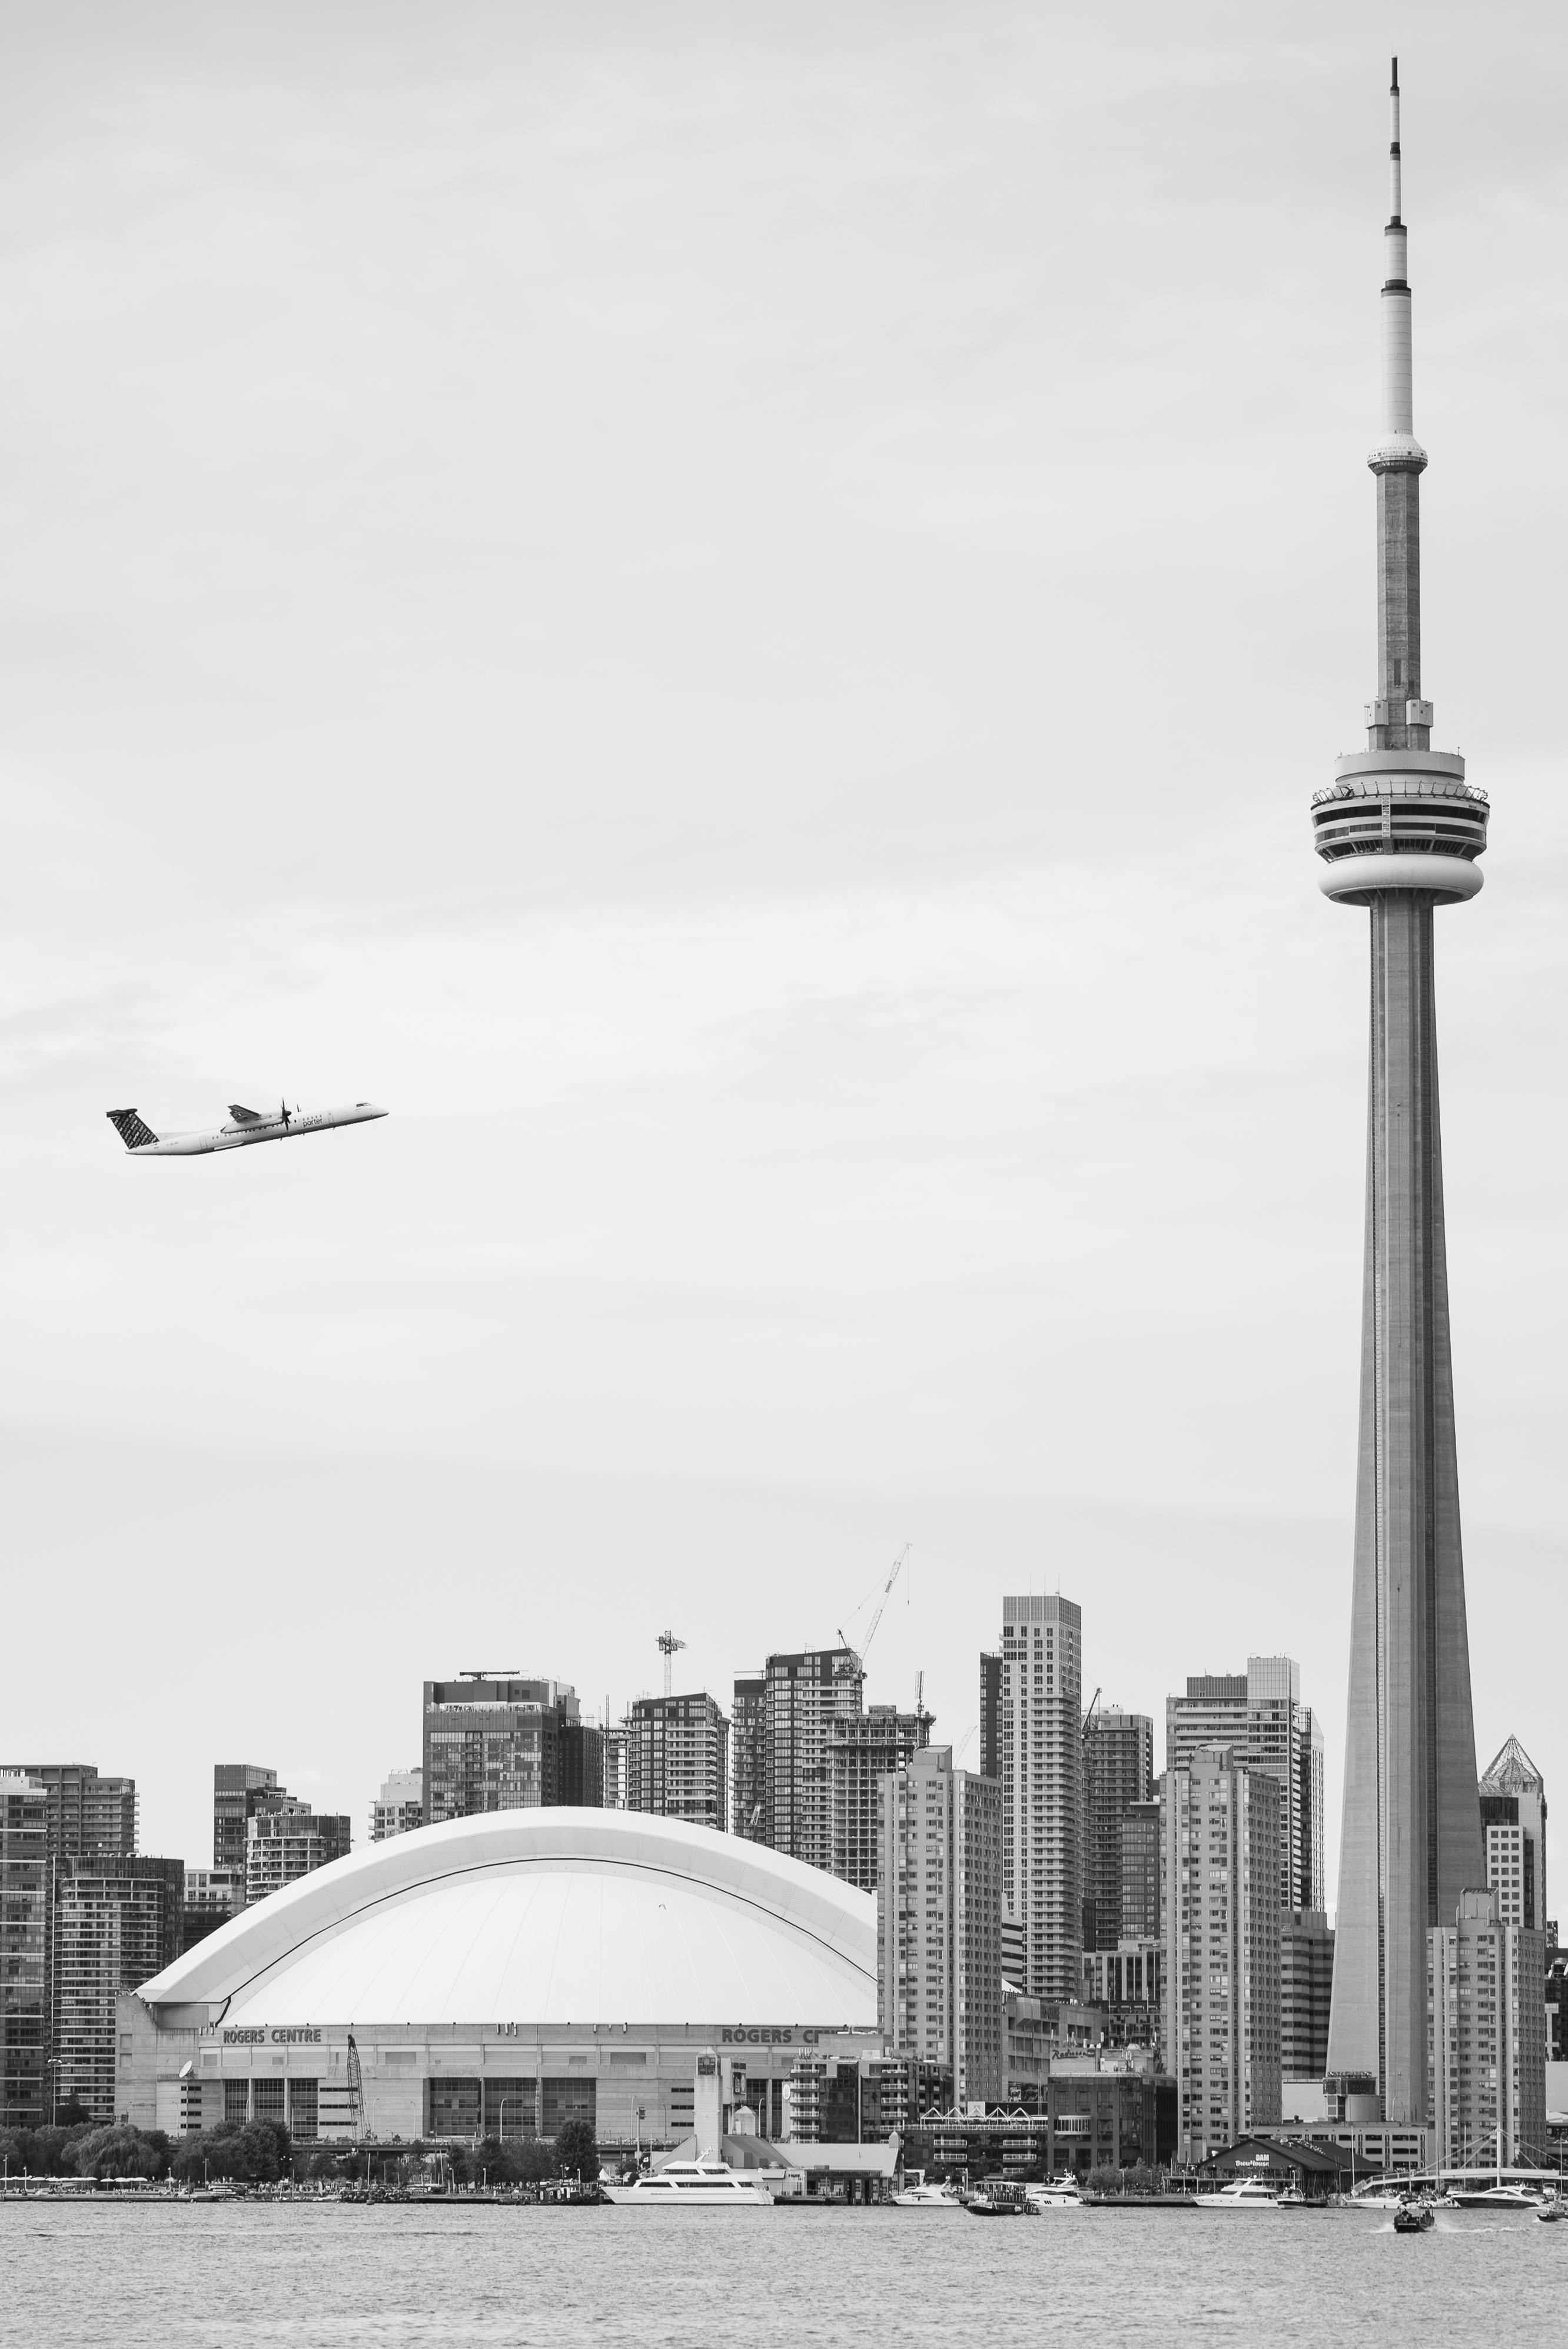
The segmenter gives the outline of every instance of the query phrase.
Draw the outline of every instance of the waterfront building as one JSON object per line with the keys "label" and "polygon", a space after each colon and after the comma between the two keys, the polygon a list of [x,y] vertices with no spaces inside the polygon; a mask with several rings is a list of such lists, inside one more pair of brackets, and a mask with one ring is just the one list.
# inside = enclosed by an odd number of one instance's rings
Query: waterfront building
{"label": "waterfront building", "polygon": [[1189,1676],[1184,1695],[1168,1697],[1166,1713],[1166,1766],[1185,1766],[1204,1746],[1228,1746],[1242,1767],[1269,1772],[1281,1787],[1280,1906],[1282,1909],[1326,1907],[1324,1838],[1324,1744],[1321,1723],[1301,1699],[1299,1665],[1291,1658],[1252,1656],[1245,1673]]}
{"label": "waterfront building", "polygon": [[903,2135],[903,2156],[906,2169],[919,2168],[932,2181],[961,2181],[995,2174],[1019,2180],[1074,2176],[1082,2182],[1091,2171],[1169,2163],[1174,2150],[1174,2093],[1171,2082],[1150,2069],[1111,2064],[1091,2056],[1055,2061],[1034,2111],[1013,2109],[981,2115],[958,2108],[912,2118]]}
{"label": "waterfront building", "polygon": [[179,2130],[276,2111],[295,2132],[327,2138],[555,2135],[564,2118],[585,2118],[603,2147],[668,2147],[692,2133],[697,2064],[717,2062],[727,2131],[738,2102],[768,2112],[807,2047],[878,2058],[875,1902],[828,1876],[738,1838],[649,1815],[588,1808],[529,1807],[465,1818],[374,1845],[296,1887],[287,1901],[261,1903],[119,2003],[121,2107],[138,2126]]}
{"label": "waterfront building", "polygon": [[1079,1992],[1084,1870],[1081,1676],[1081,1610],[1074,1601],[1054,1596],[1004,1597],[1000,1653],[998,1743],[1003,1809],[1004,1920],[1015,1929],[1008,1955],[1017,1954],[1016,1987],[1037,1998],[1074,2000]]}
{"label": "waterfront building", "polygon": [[1159,1795],[1130,1806],[1120,1825],[1121,1863],[1121,1922],[1118,1944],[1163,1940],[1163,1916],[1161,1901],[1161,1802]]}
{"label": "waterfront building", "polygon": [[0,1775],[19,1775],[42,1789],[46,1801],[49,1854],[52,1861],[101,1852],[124,1856],[135,1853],[139,1816],[135,1779],[129,1776],[103,1775],[89,1764],[0,1764]]}
{"label": "waterfront building", "polygon": [[829,1743],[832,1722],[861,1713],[864,1674],[857,1652],[847,1647],[769,1655],[764,1669],[764,1782],[755,1841],[830,1873],[832,1859],[832,1824],[829,1767]]}
{"label": "waterfront building", "polygon": [[1115,1950],[1084,1951],[1081,2002],[1087,2008],[1099,2009],[1104,2015],[1104,2043],[1114,2049],[1138,2045],[1160,2052],[1163,2027],[1163,1945],[1157,1940],[1125,1940]]}
{"label": "waterfront building", "polygon": [[836,1717],[830,1723],[828,1751],[831,1838],[831,1873],[871,1895],[876,1892],[880,1779],[908,1765],[915,1753],[929,1744],[933,1716],[922,1708],[906,1713],[892,1704],[872,1704],[862,1713]]}
{"label": "waterfront building", "polygon": [[370,1840],[376,1843],[423,1826],[423,1768],[416,1767],[391,1770],[385,1780],[372,1806]]}
{"label": "waterfront building", "polygon": [[463,1671],[455,1681],[424,1682],[422,1775],[426,1825],[495,1811],[542,1806],[603,1807],[603,1742],[601,1729],[583,1721],[576,1692],[567,1683],[506,1673]]}
{"label": "waterfront building", "polygon": [[181,1860],[101,1852],[59,1861],[56,1871],[53,1989],[53,2044],[57,2106],[76,2101],[89,2119],[101,2124],[116,2117],[116,2000],[171,1964],[181,1952],[185,1869]]}
{"label": "waterfront building", "polygon": [[1429,1936],[1428,2093],[1438,2160],[1448,2168],[1544,2166],[1548,2158],[1543,2029],[1545,1937],[1540,1930],[1503,1922],[1496,1891],[1467,1889],[1460,1898],[1453,1925],[1433,1928]]}
{"label": "waterfront building", "polygon": [[703,1692],[678,1695],[640,1697],[632,1703],[625,1723],[626,1810],[686,1821],[724,1832],[728,1823],[728,1725],[716,1699]]}
{"label": "waterfront building", "polygon": [[245,1901],[246,1907],[347,1855],[351,1847],[351,1821],[348,1815],[315,1814],[308,1804],[291,1800],[287,1805],[255,1812],[248,1822],[245,1872]]}
{"label": "waterfront building", "polygon": [[749,1840],[767,1842],[767,1682],[761,1671],[738,1674],[733,1684],[731,1721],[732,1831]]}
{"label": "waterfront building", "polygon": [[0,2129],[37,2129],[50,2116],[46,2083],[48,2044],[46,1953],[48,1899],[47,1797],[42,1788],[19,1773],[0,1770]]}
{"label": "waterfront building", "polygon": [[1086,1951],[1115,1951],[1122,1937],[1122,1824],[1133,1806],[1147,1804],[1152,1790],[1153,1720],[1113,1706],[1095,1707],[1083,1730],[1085,1863],[1082,1944]]}
{"label": "waterfront building", "polygon": [[276,1771],[263,1766],[241,1763],[213,1764],[213,1838],[212,1863],[214,1869],[244,1872],[249,1820],[262,1809],[288,1802],[286,1790],[279,1790]]}
{"label": "waterfront building", "polygon": [[1486,1853],[1486,1884],[1498,1891],[1502,1921],[1544,1931],[1547,1924],[1546,1841],[1547,1809],[1543,1779],[1516,1737],[1510,1737],[1479,1781],[1480,1810]]}
{"label": "waterfront building", "polygon": [[1280,1918],[1278,1897],[1281,1789],[1272,1772],[1241,1767],[1230,1748],[1206,1748],[1166,1774],[1165,1846],[1166,1919],[1164,2054],[1178,2086],[1178,2159],[1197,2164],[1244,2134],[1281,2117]]}
{"label": "waterfront building", "polygon": [[184,1870],[184,1909],[181,1947],[188,1949],[220,1927],[245,1905],[245,1878],[243,1868],[205,1868],[187,1866]]}
{"label": "waterfront building", "polygon": [[1324,1911],[1300,1909],[1285,1911],[1281,1920],[1280,1978],[1282,2079],[1294,2082],[1322,2082],[1326,2069],[1333,1962],[1334,1935]]}
{"label": "waterfront building", "polygon": [[1397,69],[1391,88],[1390,215],[1382,238],[1383,430],[1367,460],[1377,479],[1377,678],[1364,751],[1339,760],[1334,782],[1315,795],[1311,815],[1322,888],[1332,900],[1368,910],[1371,1018],[1359,1424],[1342,1832],[1328,2064],[1331,2074],[1371,2076],[1388,2125],[1421,2126],[1428,2116],[1427,1940],[1483,1878],[1460,1515],[1441,1162],[1434,983],[1434,910],[1466,901],[1480,890],[1489,812],[1486,795],[1467,782],[1464,759],[1430,749],[1433,711],[1421,674],[1418,480],[1428,460],[1413,431],[1410,318]]}
{"label": "waterfront building", "polygon": [[891,2058],[951,2068],[955,2105],[999,2100],[1003,2085],[1001,1798],[996,1782],[953,1767],[951,1748],[923,1746],[913,1752],[906,1767],[878,1781],[877,1973],[879,2021]]}

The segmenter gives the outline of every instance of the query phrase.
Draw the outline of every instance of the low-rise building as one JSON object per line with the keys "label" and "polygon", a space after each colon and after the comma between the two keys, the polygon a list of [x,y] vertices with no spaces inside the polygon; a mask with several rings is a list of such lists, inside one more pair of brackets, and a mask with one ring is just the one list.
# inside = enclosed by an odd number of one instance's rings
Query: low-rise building
{"label": "low-rise building", "polygon": [[1088,2060],[1064,2060],[1054,2068],[1037,2112],[997,2111],[982,2116],[958,2109],[944,2115],[927,2114],[909,2126],[903,2143],[904,2167],[919,2167],[935,2180],[956,2180],[997,2175],[1022,2179],[1073,2175],[1082,2180],[1091,2170],[1157,2166],[1173,2158],[1175,2102],[1173,2083],[1151,2069],[1108,2068]]}

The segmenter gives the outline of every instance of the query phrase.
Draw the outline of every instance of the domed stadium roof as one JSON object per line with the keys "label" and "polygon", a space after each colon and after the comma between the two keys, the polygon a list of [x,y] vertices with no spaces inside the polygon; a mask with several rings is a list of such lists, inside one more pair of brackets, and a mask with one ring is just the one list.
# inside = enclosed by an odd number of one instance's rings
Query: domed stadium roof
{"label": "domed stadium roof", "polygon": [[705,2024],[874,2027],[877,2012],[875,1900],[818,1870],[730,1835],[633,1813],[552,1808],[497,1812],[414,1831],[331,1864],[248,1909],[140,1988],[140,1997],[173,2023],[170,2009],[205,2008],[205,2021],[238,2024]]}

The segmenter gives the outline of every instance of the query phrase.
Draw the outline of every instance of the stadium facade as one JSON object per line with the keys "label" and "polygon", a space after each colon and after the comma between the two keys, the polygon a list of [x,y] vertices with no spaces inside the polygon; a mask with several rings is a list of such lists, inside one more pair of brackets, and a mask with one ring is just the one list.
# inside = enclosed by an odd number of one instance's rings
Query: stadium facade
{"label": "stadium facade", "polygon": [[719,2127],[748,2105],[765,2134],[790,2134],[796,2078],[819,2054],[878,2055],[875,1900],[820,1871],[754,1844],[675,1821],[632,1814],[551,1807],[489,1814],[407,1833],[326,1867],[241,1914],[119,2003],[116,2108],[135,2124],[181,2132],[265,2116],[286,2121],[298,2139],[552,2136],[566,2119],[586,2118],[604,2143],[673,2143],[694,2129],[696,2099],[717,2096]]}

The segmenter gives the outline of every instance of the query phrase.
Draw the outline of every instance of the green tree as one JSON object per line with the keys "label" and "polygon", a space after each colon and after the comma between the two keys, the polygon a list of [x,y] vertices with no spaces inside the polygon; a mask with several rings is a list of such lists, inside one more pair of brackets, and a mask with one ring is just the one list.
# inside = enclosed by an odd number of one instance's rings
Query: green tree
{"label": "green tree", "polygon": [[596,2180],[599,2170],[599,2158],[593,2127],[584,2119],[571,2119],[562,2126],[554,2141],[554,2165],[557,2175],[562,2178],[580,2177],[585,2182]]}
{"label": "green tree", "polygon": [[143,2132],[126,2122],[115,2122],[83,2134],[69,2148],[67,2158],[77,2174],[99,2178],[129,2177],[161,2178],[167,2174],[170,2156],[168,2137],[161,2131]]}

